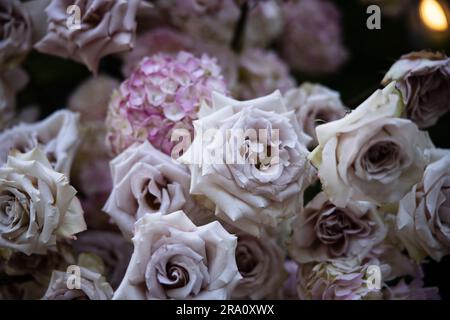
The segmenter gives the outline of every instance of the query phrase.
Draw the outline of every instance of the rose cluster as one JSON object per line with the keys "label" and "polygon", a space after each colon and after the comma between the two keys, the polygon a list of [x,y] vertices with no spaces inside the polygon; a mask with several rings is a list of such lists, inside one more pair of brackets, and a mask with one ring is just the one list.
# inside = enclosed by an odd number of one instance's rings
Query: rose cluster
{"label": "rose cluster", "polygon": [[[438,288],[425,286],[421,264],[429,260],[439,261],[450,252],[450,151],[437,148],[424,130],[434,125],[450,108],[450,59],[443,54],[424,51],[405,54],[394,64],[381,81],[381,87],[358,106],[346,107],[338,92],[317,83],[305,82],[297,85],[289,71],[320,74],[336,72],[349,56],[341,41],[341,16],[336,6],[327,0],[269,1],[153,1],[151,6],[144,0],[91,0],[74,2],[82,12],[77,27],[66,26],[66,8],[74,1],[0,1],[0,130],[0,299],[91,300],[136,299],[439,299]],[[38,120],[15,111],[16,93],[26,82],[20,64],[32,48],[44,53],[70,59],[87,66],[94,75],[72,91],[66,107]],[[106,75],[97,75],[102,56],[113,54],[122,61],[123,81]],[[246,32],[241,34],[235,28],[243,7],[247,9]]]}

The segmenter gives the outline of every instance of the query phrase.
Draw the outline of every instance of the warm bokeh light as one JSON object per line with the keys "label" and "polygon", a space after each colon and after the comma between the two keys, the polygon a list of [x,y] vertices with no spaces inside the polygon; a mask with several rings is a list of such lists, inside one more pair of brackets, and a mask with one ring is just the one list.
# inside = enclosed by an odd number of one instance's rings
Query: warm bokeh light
{"label": "warm bokeh light", "polygon": [[446,13],[443,6],[436,0],[422,0],[419,7],[420,16],[425,26],[432,30],[436,31],[440,31],[440,32],[448,30],[448,23]]}

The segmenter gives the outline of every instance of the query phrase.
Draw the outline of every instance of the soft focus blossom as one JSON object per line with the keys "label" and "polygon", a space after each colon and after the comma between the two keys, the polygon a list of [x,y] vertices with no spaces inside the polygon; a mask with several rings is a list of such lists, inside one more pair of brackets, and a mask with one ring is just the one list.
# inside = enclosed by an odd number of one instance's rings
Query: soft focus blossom
{"label": "soft focus blossom", "polygon": [[364,258],[372,248],[381,242],[386,237],[386,228],[376,207],[370,203],[359,201],[349,202],[346,207],[339,208],[333,205],[328,199],[325,193],[321,192],[312,200],[308,204],[297,216],[293,223],[293,237],[290,244],[290,253],[293,258],[301,263],[305,263],[315,261],[325,261],[330,259],[345,258]]}
{"label": "soft focus blossom", "polygon": [[111,77],[104,75],[101,75],[89,78],[83,82],[79,86],[69,97],[67,108],[74,112],[80,113],[80,120],[82,121],[82,125],[88,122],[96,121],[103,122],[107,114],[108,104],[114,90],[118,88],[120,84],[119,81]]}
{"label": "soft focus blossom", "polygon": [[350,114],[339,120],[320,125],[316,129],[319,145],[312,153],[311,158],[313,162],[318,168],[318,173],[325,191],[330,199],[336,206],[343,207],[352,199],[356,200],[371,201],[375,203],[393,203],[400,200],[420,178],[423,172],[426,161],[424,154],[424,149],[432,145],[425,134],[419,131],[416,125],[411,120],[396,118],[401,112],[401,103],[400,98],[391,84],[383,90],[378,90]]}
{"label": "soft focus blossom", "polygon": [[0,72],[0,131],[10,126],[15,115],[17,113],[15,109],[16,107],[16,93],[24,88],[28,81],[28,77],[26,73],[20,68],[14,68]]}
{"label": "soft focus blossom", "polygon": [[22,6],[20,1],[16,0],[0,0],[0,73],[8,69],[16,66],[25,56],[31,48],[32,44],[32,28],[30,19],[28,13]]}
{"label": "soft focus blossom", "polygon": [[11,151],[16,150],[23,152],[29,151],[38,146],[46,155],[53,168],[58,172],[63,173],[66,177],[70,177],[70,173],[72,162],[79,144],[79,115],[66,110],[61,110],[54,113],[45,119],[39,122],[31,124],[22,123],[12,128],[0,133],[0,164],[6,162],[8,155]]}
{"label": "soft focus blossom", "polygon": [[138,67],[113,95],[107,119],[107,126],[109,130],[107,139],[113,153],[118,154],[134,142],[148,140],[158,149],[169,154],[175,144],[171,140],[172,131],[176,128],[182,128],[193,131],[192,121],[198,117],[196,116],[202,102],[210,104],[212,91],[226,92],[225,84],[222,77],[220,68],[215,60],[205,55],[198,58],[187,52],[181,52],[175,56],[160,54],[145,58],[141,62]]}
{"label": "soft focus blossom", "polygon": [[167,155],[154,148],[148,141],[133,145],[111,161],[111,174],[113,181],[113,189],[103,209],[114,221],[127,239],[132,239],[135,221],[149,213],[158,213],[167,214],[179,210],[184,210],[188,212],[192,209],[193,203],[189,194],[189,188],[190,176],[187,168],[175,162]]}
{"label": "soft focus blossom", "polygon": [[86,229],[81,206],[75,195],[76,191],[69,183],[67,177],[60,173],[55,172],[43,152],[36,148],[29,152],[22,154],[15,152],[9,156],[6,165],[0,168],[0,206],[1,210],[0,231],[0,246],[13,249],[28,254],[34,253],[43,254],[49,249],[55,249],[57,238],[72,238],[76,234]]}
{"label": "soft focus blossom", "polygon": [[73,246],[76,253],[80,254],[85,253],[95,254],[102,259],[105,266],[105,274],[108,281],[114,289],[117,288],[122,280],[130,260],[133,249],[132,245],[119,234],[111,231],[88,230],[78,235],[77,240],[73,242]]}
{"label": "soft focus blossom", "polygon": [[158,53],[163,53],[176,55],[181,51],[185,51],[192,52],[196,47],[190,37],[174,29],[167,27],[157,27],[159,28],[152,29],[137,37],[134,49],[130,52],[124,55],[124,64],[122,68],[122,73],[128,78],[142,59],[147,56],[151,56]]}
{"label": "soft focus blossom", "polygon": [[[142,8],[144,3],[139,0],[118,0],[114,1],[104,0],[52,0],[46,9],[48,26],[46,35],[34,47],[41,52],[75,60],[86,65],[93,73],[97,72],[99,62],[102,57],[110,54],[128,50],[133,47],[136,25],[135,19],[138,9]],[[81,16],[79,28],[67,26],[67,8],[72,5],[77,5],[80,9]]]}
{"label": "soft focus blossom", "polygon": [[285,15],[285,23],[279,44],[281,55],[286,61],[292,69],[301,72],[313,74],[323,74],[336,72],[347,59],[348,53],[342,43],[341,26],[341,16],[339,10],[331,1],[325,0],[300,0],[296,1],[290,1],[283,4],[283,11]]}
{"label": "soft focus blossom", "polygon": [[275,52],[262,50],[257,48],[248,49],[239,57],[238,74],[238,80],[233,89],[233,95],[241,99],[252,99],[269,94],[278,89],[283,93],[295,86],[295,80],[289,75],[289,71],[286,65],[278,57]]}
{"label": "soft focus blossom", "polygon": [[397,234],[408,251],[411,257],[420,262],[424,257],[429,256],[438,261],[444,256],[450,253],[450,155],[449,155],[427,166],[423,176],[422,181],[413,187],[411,191],[400,201],[397,216]]}
{"label": "soft focus blossom", "polygon": [[137,299],[141,300],[154,299],[227,299],[241,277],[236,266],[235,253],[237,238],[230,234],[216,221],[197,228],[181,210],[167,215],[158,214],[147,214],[135,224],[134,251],[124,279],[114,295],[114,299]]}
{"label": "soft focus blossom", "polygon": [[307,147],[310,149],[314,149],[318,143],[315,128],[321,124],[337,120],[345,116],[346,112],[346,108],[341,101],[339,93],[328,88],[318,84],[304,83],[298,88],[289,90],[284,96],[286,105],[290,110],[294,110],[296,114],[298,122],[304,133],[310,137]]}
{"label": "soft focus blossom", "polygon": [[297,300],[298,298],[297,286],[297,282],[298,264],[292,260],[289,259],[284,262],[284,269],[288,272],[288,276],[283,286],[283,296],[282,294],[283,299],[292,300]]}
{"label": "soft focus blossom", "polygon": [[53,271],[49,286],[45,294],[42,298],[42,300],[110,300],[113,295],[113,291],[110,285],[107,283],[102,275],[94,271],[81,267],[80,272],[81,279],[80,282],[81,285],[79,289],[75,288],[68,288],[68,284],[72,281],[68,278],[73,274],[63,271]]}
{"label": "soft focus blossom", "polygon": [[273,239],[268,236],[257,238],[243,232],[237,232],[238,240],[236,250],[236,262],[242,278],[238,283],[231,295],[233,299],[251,299],[255,300],[262,299],[273,299],[281,297],[283,285],[286,278],[287,274],[283,267],[285,255],[281,247]]}
{"label": "soft focus blossom", "polygon": [[[307,159],[308,152],[301,142],[303,138],[293,113],[288,113],[281,95],[278,91],[270,95],[253,100],[239,101],[229,98],[217,93],[214,94],[212,109],[205,108],[200,119],[195,122],[196,136],[191,146],[179,160],[190,165],[191,175],[191,193],[204,195],[215,203],[215,214],[220,218],[240,229],[258,237],[264,227],[275,228],[286,219],[293,216],[301,207],[303,190],[311,183],[315,172]],[[215,133],[210,136],[208,132]]]}
{"label": "soft focus blossom", "polygon": [[441,53],[435,53],[425,51],[415,52],[403,56],[392,66],[383,79],[383,84],[387,84],[396,79],[396,87],[401,91],[404,104],[405,104],[404,114],[422,129],[433,126],[443,114],[450,110],[450,58]]}

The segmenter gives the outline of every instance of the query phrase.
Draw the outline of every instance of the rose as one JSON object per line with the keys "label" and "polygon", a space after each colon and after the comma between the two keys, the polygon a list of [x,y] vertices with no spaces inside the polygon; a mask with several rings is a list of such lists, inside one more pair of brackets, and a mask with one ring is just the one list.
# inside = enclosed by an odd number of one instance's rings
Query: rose
{"label": "rose", "polygon": [[128,240],[132,238],[134,227],[134,223],[145,214],[158,212],[165,214],[184,209],[190,210],[193,205],[189,195],[189,187],[190,175],[185,167],[173,161],[170,157],[156,149],[147,141],[141,144],[134,144],[111,161],[111,173],[113,180],[113,189],[103,209],[114,221]]}
{"label": "rose", "polygon": [[82,233],[77,236],[77,240],[73,242],[73,246],[76,253],[80,254],[85,253],[90,253],[94,254],[102,259],[106,269],[106,278],[113,288],[117,288],[122,280],[128,265],[133,249],[131,244],[124,239],[121,235],[114,232],[95,230],[89,230]]}
{"label": "rose", "polygon": [[78,146],[78,122],[79,116],[67,110],[57,111],[47,118],[37,123],[31,124],[20,124],[10,129],[0,133],[0,164],[5,163],[10,151],[17,150],[21,152],[26,152],[38,146],[45,153],[53,168],[58,172],[63,173],[66,177],[70,177],[70,171],[73,159]]}
{"label": "rose", "polygon": [[312,161],[318,168],[318,174],[321,180],[324,190],[335,205],[343,208],[351,199],[356,200],[371,201],[375,203],[392,203],[400,200],[421,177],[426,161],[423,150],[431,144],[413,122],[395,117],[401,112],[401,102],[393,87],[394,83],[382,90],[378,90],[373,94],[354,111],[342,119],[318,126],[316,129],[319,145],[311,154]]}
{"label": "rose", "polygon": [[181,210],[167,215],[158,214],[146,214],[135,224],[134,251],[124,278],[114,295],[114,299],[227,299],[240,278],[235,259],[236,237],[230,234],[216,221],[197,228]]}
{"label": "rose", "polygon": [[250,99],[269,94],[278,89],[283,93],[295,86],[295,80],[290,76],[288,68],[278,56],[272,51],[267,51],[256,48],[251,48],[244,51],[239,58],[238,73],[240,75],[238,83],[234,87],[234,95],[242,99]]}
{"label": "rose", "polygon": [[284,260],[284,252],[273,239],[267,236],[257,238],[243,232],[237,232],[238,240],[236,250],[236,260],[237,266],[242,278],[238,283],[232,294],[232,299],[273,299],[281,296],[283,285],[287,275],[283,268]]}
{"label": "rose", "polygon": [[113,295],[113,291],[110,285],[107,283],[102,275],[96,272],[80,266],[80,288],[69,288],[67,283],[75,284],[69,277],[75,275],[72,273],[57,271],[53,271],[51,279],[47,290],[41,300],[110,300]]}
{"label": "rose", "polygon": [[408,251],[411,257],[420,262],[424,257],[429,256],[438,262],[444,256],[450,252],[450,154],[426,167],[422,180],[400,201],[397,216],[396,224],[397,235]]}
{"label": "rose", "polygon": [[205,116],[194,122],[196,136],[191,146],[179,160],[190,165],[191,175],[191,193],[204,195],[215,203],[217,216],[236,227],[258,237],[265,227],[275,228],[284,220],[294,215],[301,206],[303,190],[309,185],[315,172],[307,160],[307,150],[300,142],[301,133],[293,113],[288,113],[278,90],[270,95],[253,100],[242,102],[231,99],[216,93],[213,97],[213,105],[210,111],[206,106],[203,113]]}
{"label": "rose", "polygon": [[2,72],[17,65],[25,56],[31,48],[32,36],[32,30],[30,18],[27,12],[19,1],[15,0],[0,0],[0,72]]}
{"label": "rose", "polygon": [[340,208],[333,205],[328,199],[325,193],[321,192],[303,209],[293,222],[293,234],[290,246],[290,255],[300,263],[305,263],[315,261],[325,261],[330,259],[345,258],[364,258],[373,247],[378,244],[385,238],[387,230],[375,206],[367,202],[349,202],[345,208]]}
{"label": "rose", "polygon": [[82,211],[79,201],[75,196],[76,190],[68,184],[68,180],[64,175],[54,171],[42,151],[36,148],[27,153],[10,155],[6,164],[0,170],[0,246],[13,249],[28,254],[34,253],[43,254],[49,249],[55,249],[57,238],[73,238],[73,235],[86,229]]}
{"label": "rose", "polygon": [[392,81],[396,80],[396,86],[401,92],[405,108],[404,112],[406,116],[417,124],[419,128],[426,128],[434,125],[443,114],[450,110],[450,105],[448,101],[450,100],[450,59],[442,53],[435,53],[423,51],[403,55],[391,68],[385,76],[382,83],[386,85]]}
{"label": "rose", "polygon": [[300,72],[312,74],[323,74],[336,72],[346,61],[349,55],[347,49],[343,46],[342,39],[341,14],[338,7],[330,1],[318,0],[302,0],[298,1],[289,1],[283,4],[283,11],[285,18],[284,28],[283,28],[280,39],[280,53],[282,57],[291,68]]}
{"label": "rose", "polygon": [[346,108],[341,102],[339,93],[317,84],[305,83],[298,88],[289,90],[284,96],[287,108],[295,111],[300,126],[305,134],[309,137],[307,146],[310,150],[316,147],[318,143],[315,129],[317,125],[337,120],[343,117],[346,113]]}
{"label": "rose", "polygon": [[[52,0],[46,9],[48,26],[46,35],[34,47],[41,52],[75,60],[84,64],[93,72],[97,72],[99,60],[106,55],[131,49],[134,41],[136,25],[135,18],[138,10],[145,9],[144,2],[137,0],[119,0],[113,1],[107,0],[93,1],[95,0],[82,1],[62,0],[58,1]],[[76,5],[80,10],[80,23],[79,28],[68,28],[66,9],[72,5]]]}

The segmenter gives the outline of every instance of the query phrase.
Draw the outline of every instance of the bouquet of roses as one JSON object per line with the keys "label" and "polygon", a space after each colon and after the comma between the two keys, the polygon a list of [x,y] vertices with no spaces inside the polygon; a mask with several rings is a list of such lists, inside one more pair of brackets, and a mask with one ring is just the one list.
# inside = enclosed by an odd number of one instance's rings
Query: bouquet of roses
{"label": "bouquet of roses", "polygon": [[[319,84],[305,82],[298,86],[288,70],[319,74],[336,71],[349,55],[341,43],[340,13],[331,2],[323,0],[274,1],[196,0],[145,1],[141,0],[35,0],[21,3],[16,0],[0,0],[0,193],[0,299],[435,299],[440,297],[437,288],[424,286],[422,265],[428,258],[438,261],[450,252],[450,151],[435,147],[425,130],[450,109],[450,59],[443,54],[424,51],[405,54],[394,64],[381,81],[382,86],[352,111],[342,104],[339,93]],[[38,121],[33,108],[18,113],[14,96],[28,81],[20,64],[32,48],[42,53],[72,59],[87,66],[95,75],[73,91],[66,107]],[[100,58],[114,53],[122,59],[123,81],[98,73]],[[275,40],[277,50],[267,49]]]}

